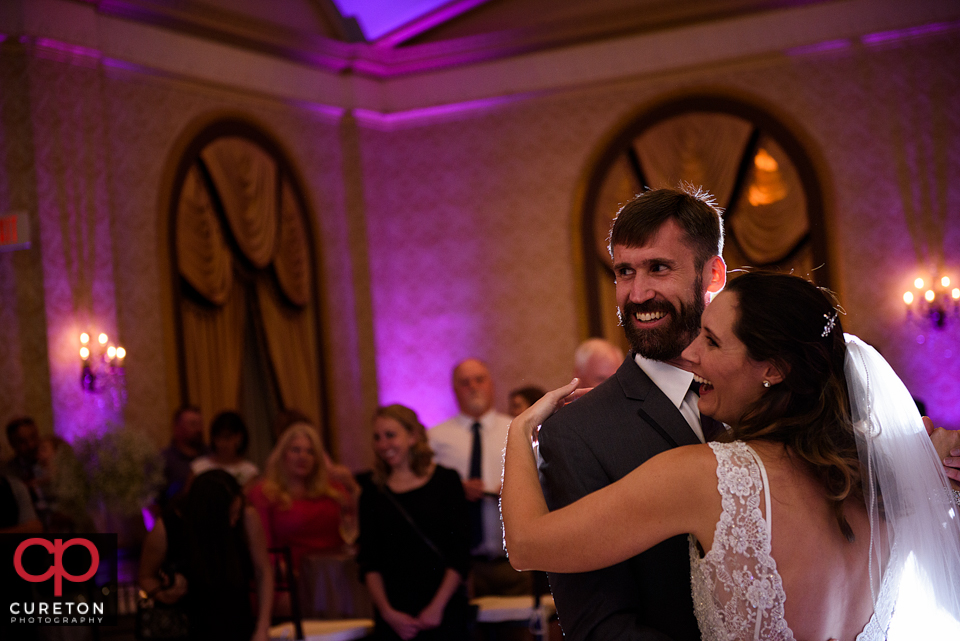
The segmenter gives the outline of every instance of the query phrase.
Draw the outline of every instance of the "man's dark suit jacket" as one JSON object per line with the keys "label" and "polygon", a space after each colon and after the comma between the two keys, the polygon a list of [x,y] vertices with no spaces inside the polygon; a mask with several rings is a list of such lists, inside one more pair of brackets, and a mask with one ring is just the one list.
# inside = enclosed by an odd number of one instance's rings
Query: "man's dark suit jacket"
{"label": "man's dark suit jacket", "polygon": [[[618,480],[655,455],[673,447],[700,442],[679,411],[639,367],[631,353],[615,375],[572,404],[565,406],[543,424],[539,436],[541,482],[548,507],[553,511]],[[671,538],[633,558],[609,568],[582,574],[550,574],[550,583],[565,636],[574,640],[699,641],[700,636],[693,612],[687,536]]]}

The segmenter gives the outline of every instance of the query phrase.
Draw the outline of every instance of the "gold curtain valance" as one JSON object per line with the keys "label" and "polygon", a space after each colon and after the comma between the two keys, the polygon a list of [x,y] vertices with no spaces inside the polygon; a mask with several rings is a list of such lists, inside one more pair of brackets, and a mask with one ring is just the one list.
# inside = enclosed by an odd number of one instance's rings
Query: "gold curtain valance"
{"label": "gold curtain valance", "polygon": [[754,163],[752,179],[748,189],[744,190],[736,207],[736,216],[732,217],[730,223],[745,257],[754,264],[761,265],[778,262],[784,259],[809,231],[806,200],[800,179],[793,164],[775,141],[767,139],[761,141]]}
{"label": "gold curtain valance", "polygon": [[719,206],[725,206],[730,197],[737,173],[737,167],[752,130],[750,123],[736,117],[725,114],[694,113],[675,117],[647,131],[637,140],[637,151],[650,188],[677,188],[678,183],[683,180],[693,185],[705,187],[716,199]]}
{"label": "gold curtain valance", "polygon": [[279,285],[285,296],[295,305],[304,306],[310,301],[311,279],[311,268],[306,233],[298,202],[289,183],[282,180],[279,247],[274,262],[274,266]]}
{"label": "gold curtain valance", "polygon": [[187,173],[180,196],[177,213],[176,238],[178,267],[182,276],[204,298],[217,305],[225,304],[229,296],[233,283],[232,258],[209,196],[201,178],[198,168],[194,166]]}
{"label": "gold curtain valance", "polygon": [[277,167],[273,159],[263,150],[250,141],[236,137],[224,137],[208,145],[201,153],[201,157],[206,165],[221,200],[230,227],[243,254],[259,269],[269,265],[274,255],[278,230],[277,201]]}

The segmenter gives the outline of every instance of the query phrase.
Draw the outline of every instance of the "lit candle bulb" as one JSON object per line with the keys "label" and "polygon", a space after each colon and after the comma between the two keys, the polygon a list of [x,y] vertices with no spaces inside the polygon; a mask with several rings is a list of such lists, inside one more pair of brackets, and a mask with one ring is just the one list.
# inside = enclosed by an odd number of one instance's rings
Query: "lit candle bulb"
{"label": "lit candle bulb", "polygon": [[935,294],[933,290],[927,290],[924,295],[925,300],[928,302],[933,302],[934,298],[935,298]]}
{"label": "lit candle bulb", "polygon": [[108,340],[108,336],[104,333],[100,333],[98,338],[98,342],[102,345],[106,344]]}
{"label": "lit candle bulb", "polygon": [[117,355],[117,349],[113,346],[112,345],[108,347],[107,351],[107,355],[110,360],[113,360]]}
{"label": "lit candle bulb", "polygon": [[919,290],[924,288],[924,284],[925,284],[923,279],[921,278],[917,278],[914,282],[915,287]]}
{"label": "lit candle bulb", "polygon": [[84,345],[88,344],[90,338],[88,333],[84,332],[80,334],[80,341],[82,345]]}
{"label": "lit candle bulb", "polygon": [[952,298],[955,300],[960,300],[960,288],[954,288],[951,293]]}
{"label": "lit candle bulb", "polygon": [[84,346],[85,347],[81,347],[79,351],[80,355],[83,360],[87,360],[90,356],[90,352],[88,348]]}
{"label": "lit candle bulb", "polygon": [[950,278],[944,275],[941,279],[941,284],[944,288],[948,288],[950,285]]}
{"label": "lit candle bulb", "polygon": [[912,292],[908,291],[904,293],[903,298],[904,302],[908,305],[912,304],[914,300],[914,296]]}
{"label": "lit candle bulb", "polygon": [[116,355],[118,359],[122,361],[125,357],[126,353],[126,350],[122,347],[118,347],[116,350]]}

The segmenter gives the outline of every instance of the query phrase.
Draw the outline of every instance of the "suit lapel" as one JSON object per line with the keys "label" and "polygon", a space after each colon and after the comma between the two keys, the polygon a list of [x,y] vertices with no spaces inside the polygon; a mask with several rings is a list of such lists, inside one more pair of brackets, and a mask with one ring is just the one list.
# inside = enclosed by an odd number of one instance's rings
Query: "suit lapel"
{"label": "suit lapel", "polygon": [[699,444],[700,441],[677,408],[651,380],[636,363],[632,352],[618,370],[616,375],[627,398],[638,401],[637,414],[648,424],[673,446]]}

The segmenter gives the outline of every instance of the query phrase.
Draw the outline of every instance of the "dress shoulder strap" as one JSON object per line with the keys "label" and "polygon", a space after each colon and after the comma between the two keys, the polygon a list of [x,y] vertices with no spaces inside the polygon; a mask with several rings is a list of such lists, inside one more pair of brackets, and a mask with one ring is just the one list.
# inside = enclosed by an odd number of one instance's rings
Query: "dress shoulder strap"
{"label": "dress shoulder strap", "polygon": [[752,456],[760,472],[765,500],[764,519],[765,520],[768,539],[772,540],[772,523],[771,500],[769,484],[767,473],[764,465],[761,459],[754,449],[748,444],[744,443],[743,445],[749,452]]}

